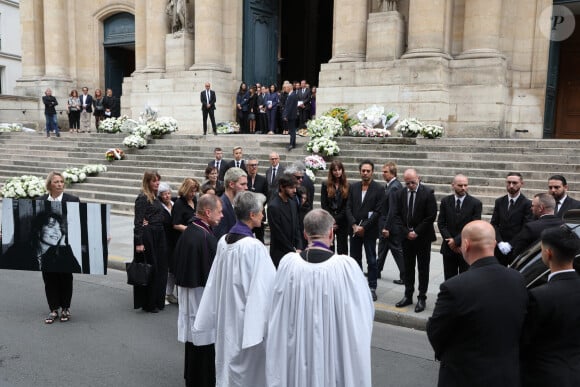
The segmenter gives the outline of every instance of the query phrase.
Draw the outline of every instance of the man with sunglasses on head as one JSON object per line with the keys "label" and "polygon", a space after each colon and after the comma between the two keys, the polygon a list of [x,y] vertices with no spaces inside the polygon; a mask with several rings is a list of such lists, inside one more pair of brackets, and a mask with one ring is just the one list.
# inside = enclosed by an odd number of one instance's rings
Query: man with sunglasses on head
{"label": "man with sunglasses on head", "polygon": [[511,242],[514,238],[521,230],[524,224],[532,220],[531,201],[520,191],[524,184],[522,175],[518,172],[509,172],[506,178],[506,186],[507,194],[495,200],[494,209],[490,223],[494,226],[496,233],[496,240],[498,243],[496,247],[495,255],[502,264],[506,266],[514,259]]}

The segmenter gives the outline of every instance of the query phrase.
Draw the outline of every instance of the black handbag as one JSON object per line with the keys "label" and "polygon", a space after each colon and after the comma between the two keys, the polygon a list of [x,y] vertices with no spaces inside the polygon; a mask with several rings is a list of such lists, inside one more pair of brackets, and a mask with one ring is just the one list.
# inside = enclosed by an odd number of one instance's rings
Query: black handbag
{"label": "black handbag", "polygon": [[152,265],[146,262],[136,262],[126,262],[127,282],[129,285],[140,286],[148,286],[151,281],[153,270]]}

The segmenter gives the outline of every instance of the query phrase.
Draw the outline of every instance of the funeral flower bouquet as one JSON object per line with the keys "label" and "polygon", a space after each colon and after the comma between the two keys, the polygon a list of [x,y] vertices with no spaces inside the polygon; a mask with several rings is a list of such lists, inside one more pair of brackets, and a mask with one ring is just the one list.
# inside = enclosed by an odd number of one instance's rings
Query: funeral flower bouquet
{"label": "funeral flower bouquet", "polygon": [[326,163],[324,159],[320,156],[318,155],[312,155],[305,157],[304,162],[304,163],[307,169],[313,171],[313,172],[319,170],[325,170],[326,168]]}
{"label": "funeral flower bouquet", "polygon": [[379,128],[374,128],[369,125],[365,123],[360,123],[353,126],[350,133],[352,136],[361,137],[387,137],[391,136],[390,130]]}
{"label": "funeral flower bouquet", "polygon": [[22,125],[18,123],[10,123],[12,124],[5,123],[1,123],[0,126],[0,133],[3,132],[18,132],[22,131]]}
{"label": "funeral flower bouquet", "polygon": [[155,137],[159,137],[169,133],[175,132],[178,127],[177,122],[174,118],[170,117],[161,117],[157,119],[146,121],[146,127],[149,128],[149,135]]}
{"label": "funeral flower bouquet", "polygon": [[147,143],[147,141],[145,138],[135,134],[133,134],[124,138],[123,143],[123,145],[127,146],[129,148],[142,148],[146,147]]}
{"label": "funeral flower bouquet", "polygon": [[366,109],[362,110],[357,113],[357,117],[361,123],[364,123],[372,127],[373,127],[386,120],[386,117],[384,113],[384,108],[381,106],[373,105]]}
{"label": "funeral flower bouquet", "polygon": [[224,121],[226,122],[221,122],[217,124],[217,132],[221,134],[223,134],[238,133],[240,129],[239,124],[235,122],[229,121]]}
{"label": "funeral flower bouquet", "polygon": [[313,138],[316,137],[326,137],[333,138],[334,136],[338,136],[342,134],[342,126],[341,122],[337,119],[329,116],[321,116],[313,120],[307,122],[308,135]]}
{"label": "funeral flower bouquet", "polygon": [[401,121],[396,125],[395,129],[400,132],[403,137],[416,137],[421,131],[424,126],[424,124],[420,121],[415,118],[408,118],[410,119],[405,119]]}
{"label": "funeral flower bouquet", "polygon": [[388,129],[400,118],[398,114],[392,111],[387,113],[383,121],[383,127],[384,129]]}
{"label": "funeral flower bouquet", "polygon": [[145,139],[149,138],[152,134],[152,130],[150,125],[149,124],[145,125],[142,124],[137,126],[133,129],[132,134],[133,135],[141,137]]}
{"label": "funeral flower bouquet", "polygon": [[0,191],[1,196],[5,198],[36,198],[46,193],[45,180],[36,176],[28,175],[22,175],[22,176],[10,178],[4,185]]}
{"label": "funeral flower bouquet", "polygon": [[87,176],[86,172],[84,172],[82,168],[71,167],[64,170],[62,174],[67,185],[70,185],[74,183],[78,183],[83,182],[86,180]]}
{"label": "funeral flower bouquet", "polygon": [[99,130],[106,133],[118,133],[122,131],[126,123],[129,119],[126,115],[117,118],[113,117],[104,119],[105,120],[100,121],[99,126]]}
{"label": "funeral flower bouquet", "polygon": [[423,127],[420,133],[425,138],[433,139],[442,137],[444,131],[442,126],[428,124]]}
{"label": "funeral flower bouquet", "polygon": [[121,160],[125,159],[126,155],[125,155],[124,151],[118,148],[110,148],[105,154],[105,156],[108,161]]}
{"label": "funeral flower bouquet", "polygon": [[336,118],[341,123],[342,129],[341,133],[338,135],[341,135],[348,132],[348,128],[357,123],[358,121],[349,117],[349,114],[346,108],[340,107],[335,107],[330,110],[324,113],[323,116],[327,116],[329,117]]}
{"label": "funeral flower bouquet", "polygon": [[88,176],[94,176],[101,172],[106,172],[108,168],[104,165],[100,164],[87,164],[81,168],[81,171],[85,173]]}
{"label": "funeral flower bouquet", "polygon": [[339,154],[340,150],[336,141],[331,138],[325,137],[317,137],[312,139],[311,139],[307,145],[307,151],[314,153],[319,153],[326,156],[334,156]]}

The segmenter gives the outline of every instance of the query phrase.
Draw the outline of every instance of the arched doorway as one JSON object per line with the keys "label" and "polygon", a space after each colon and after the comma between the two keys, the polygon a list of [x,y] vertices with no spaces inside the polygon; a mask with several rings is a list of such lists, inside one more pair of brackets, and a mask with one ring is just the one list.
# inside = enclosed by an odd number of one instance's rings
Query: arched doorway
{"label": "arched doorway", "polygon": [[243,70],[243,80],[249,84],[260,82],[265,84],[274,83],[280,85],[283,80],[300,80],[305,79],[312,85],[317,85],[321,63],[327,63],[332,55],[333,0],[281,0],[269,2],[261,0],[244,0]]}
{"label": "arched doorway", "polygon": [[113,94],[119,98],[122,94],[122,85],[124,77],[129,77],[135,70],[135,23],[134,16],[126,12],[113,15],[104,21],[104,41],[105,87],[113,89]]}

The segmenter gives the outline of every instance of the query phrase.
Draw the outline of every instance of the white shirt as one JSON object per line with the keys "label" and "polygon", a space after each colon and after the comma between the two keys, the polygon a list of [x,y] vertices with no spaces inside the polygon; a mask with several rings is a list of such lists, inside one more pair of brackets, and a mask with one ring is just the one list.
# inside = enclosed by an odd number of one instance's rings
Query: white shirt
{"label": "white shirt", "polygon": [[63,193],[62,193],[58,196],[55,198],[53,198],[49,193],[47,200],[50,201],[56,201],[61,202],[63,197],[63,196],[64,191]]}

